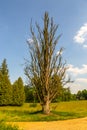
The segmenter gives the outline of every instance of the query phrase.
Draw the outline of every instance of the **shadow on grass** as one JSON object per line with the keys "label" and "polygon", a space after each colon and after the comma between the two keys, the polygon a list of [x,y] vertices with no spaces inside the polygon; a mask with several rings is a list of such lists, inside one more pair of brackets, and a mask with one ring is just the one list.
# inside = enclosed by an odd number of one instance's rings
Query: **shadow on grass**
{"label": "shadow on grass", "polygon": [[[44,115],[42,111],[42,110],[35,111],[31,111],[25,110],[27,111],[23,110],[25,111],[15,110],[8,110],[10,111],[6,110],[2,110],[3,113],[9,114],[13,114],[17,115],[15,114],[20,115],[25,115],[23,114],[28,115],[36,115],[40,114]],[[61,116],[76,116],[77,114],[73,112],[67,112],[55,111],[51,111],[51,112],[48,116],[52,115],[56,116],[54,115]]]}
{"label": "shadow on grass", "polygon": [[37,111],[31,112],[28,113],[31,114],[33,115],[36,114],[43,114],[41,110]]}
{"label": "shadow on grass", "polygon": [[61,116],[76,116],[76,113],[72,112],[62,112],[58,111],[60,112],[56,111],[52,111],[53,114]]}
{"label": "shadow on grass", "polygon": [[3,113],[6,113],[7,117],[10,116],[11,117],[10,120],[13,118],[14,118],[14,121],[53,121],[64,120],[78,118],[80,117],[78,113],[71,112],[67,112],[55,111],[50,111],[52,112],[48,115],[43,114],[41,110],[35,111],[36,110],[32,111],[27,111],[29,110],[24,111],[20,110],[22,111],[18,110],[8,110],[10,111],[6,110],[2,110]]}
{"label": "shadow on grass", "polygon": [[25,110],[27,111],[14,110],[8,110],[10,111],[6,110],[2,110],[2,113],[10,114],[14,114],[17,115],[15,114],[20,115],[25,115],[23,114],[28,115],[30,115],[43,114],[41,110],[35,111],[29,111]]}

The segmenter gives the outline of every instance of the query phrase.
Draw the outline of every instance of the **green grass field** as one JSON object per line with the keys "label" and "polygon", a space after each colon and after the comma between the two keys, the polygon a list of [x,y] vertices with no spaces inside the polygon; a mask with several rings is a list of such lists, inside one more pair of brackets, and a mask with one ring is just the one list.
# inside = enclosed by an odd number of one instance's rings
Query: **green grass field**
{"label": "green grass field", "polygon": [[87,115],[87,101],[73,101],[69,102],[65,102],[53,103],[51,105],[51,114],[49,115],[45,115],[41,113],[41,107],[38,103],[36,107],[34,107],[30,104],[26,103],[22,106],[20,107],[14,107],[8,106],[0,107],[0,121],[13,122],[19,122],[17,121],[21,122],[36,121],[50,121],[63,120],[77,118],[86,117]]}

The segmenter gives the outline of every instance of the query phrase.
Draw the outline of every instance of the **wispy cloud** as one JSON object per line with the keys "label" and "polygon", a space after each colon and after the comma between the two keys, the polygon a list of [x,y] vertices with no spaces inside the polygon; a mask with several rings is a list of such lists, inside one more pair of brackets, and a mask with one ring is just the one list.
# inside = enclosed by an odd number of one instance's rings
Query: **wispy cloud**
{"label": "wispy cloud", "polygon": [[87,48],[87,45],[85,44],[82,46],[85,48]]}
{"label": "wispy cloud", "polygon": [[40,44],[37,38],[35,42],[33,38],[29,38],[28,40],[27,38],[27,43],[31,44],[31,45],[37,42],[38,46],[40,46]]}
{"label": "wispy cloud", "polygon": [[87,84],[87,78],[77,78],[76,82],[77,80],[77,82]]}
{"label": "wispy cloud", "polygon": [[28,38],[30,39],[27,39],[27,42],[31,44],[32,43],[34,42],[32,38]]}
{"label": "wispy cloud", "polygon": [[82,90],[87,89],[87,83],[84,84],[84,83],[80,81],[81,82],[78,81],[74,83],[70,86],[70,89],[72,93],[76,93],[80,90]]}
{"label": "wispy cloud", "polygon": [[87,78],[77,78],[70,88],[72,92],[72,93],[76,93],[80,90],[87,89]]}
{"label": "wispy cloud", "polygon": [[72,92],[72,93],[76,93],[80,90],[87,89],[87,78],[85,77],[87,74],[87,64],[84,64],[80,67],[76,67],[73,65],[69,64],[68,67],[69,65],[68,74],[72,75],[71,76],[72,79],[73,77],[74,83],[70,84],[69,85]]}
{"label": "wispy cloud", "polygon": [[87,65],[83,64],[81,68],[77,67],[72,66],[74,65],[69,64],[69,67],[68,72],[72,73],[74,75],[80,75],[87,74]]}
{"label": "wispy cloud", "polygon": [[63,51],[57,51],[56,55],[59,56],[57,55],[62,55],[63,53]]}
{"label": "wispy cloud", "polygon": [[74,37],[74,41],[77,43],[82,44],[83,46],[83,47],[87,48],[87,45],[83,45],[86,41],[87,41],[87,23],[86,23],[81,27],[79,28],[81,29],[79,29]]}

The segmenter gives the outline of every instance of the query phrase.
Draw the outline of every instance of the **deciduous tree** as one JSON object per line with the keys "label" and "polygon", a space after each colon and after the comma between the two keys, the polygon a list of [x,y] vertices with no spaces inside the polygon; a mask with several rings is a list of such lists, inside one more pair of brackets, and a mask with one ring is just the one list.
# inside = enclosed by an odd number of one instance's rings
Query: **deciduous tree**
{"label": "deciduous tree", "polygon": [[66,80],[66,72],[67,66],[66,68],[66,63],[63,63],[62,58],[62,54],[63,48],[60,48],[59,51],[56,52],[56,46],[58,42],[61,35],[56,36],[57,28],[58,30],[58,25],[54,24],[53,18],[49,18],[49,16],[47,12],[45,12],[43,22],[43,29],[39,28],[41,27],[36,23],[37,34],[36,36],[31,23],[30,29],[31,33],[31,39],[30,39],[27,41],[29,49],[30,54],[29,61],[27,58],[25,65],[25,73],[29,80],[29,82],[31,82],[33,87],[35,87],[41,106],[42,104],[42,109],[43,113],[48,114],[50,113],[50,105],[51,101],[55,98],[59,91],[60,86],[62,86],[69,82],[71,80],[69,79]]}

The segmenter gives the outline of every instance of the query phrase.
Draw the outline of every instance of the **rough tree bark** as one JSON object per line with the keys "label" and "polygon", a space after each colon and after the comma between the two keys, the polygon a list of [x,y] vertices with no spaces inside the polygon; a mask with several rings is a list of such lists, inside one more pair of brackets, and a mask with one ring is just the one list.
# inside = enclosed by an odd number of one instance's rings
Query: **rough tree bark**
{"label": "rough tree bark", "polygon": [[50,105],[49,96],[47,96],[44,103],[42,105],[42,112],[45,114],[49,114],[50,112]]}

